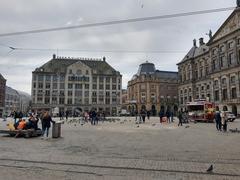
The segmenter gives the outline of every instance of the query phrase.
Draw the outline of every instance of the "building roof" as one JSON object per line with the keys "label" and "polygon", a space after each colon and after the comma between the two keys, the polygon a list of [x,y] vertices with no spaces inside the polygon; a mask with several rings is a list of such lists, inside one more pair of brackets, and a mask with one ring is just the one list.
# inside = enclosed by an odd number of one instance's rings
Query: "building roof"
{"label": "building roof", "polygon": [[49,61],[40,67],[35,69],[34,73],[35,72],[40,72],[57,73],[55,72],[62,73],[66,73],[67,67],[75,63],[80,62],[84,64],[90,68],[94,70],[99,74],[105,74],[111,72],[112,75],[112,73],[116,73],[118,72],[105,61],[105,57],[102,59],[97,59],[79,58],[61,57],[57,57],[54,55],[53,54],[53,58]]}
{"label": "building roof", "polygon": [[5,89],[6,94],[12,94],[13,95],[14,94],[19,96],[19,95],[18,91],[8,86],[6,86]]}
{"label": "building roof", "polygon": [[137,74],[133,75],[132,79],[130,80],[133,80],[137,78],[142,75],[149,75],[154,76],[158,78],[165,79],[170,79],[177,80],[178,78],[178,72],[168,71],[164,71],[156,70],[155,65],[152,63],[146,62],[142,64],[139,67]]}
{"label": "building roof", "polygon": [[147,60],[144,64],[143,62],[139,67],[137,75],[140,76],[138,75],[147,74],[154,74],[156,70],[155,65],[153,63],[149,63]]}
{"label": "building roof", "polygon": [[2,75],[0,72],[0,79],[5,80],[6,80]]}
{"label": "building roof", "polygon": [[180,63],[176,64],[178,65],[183,63],[187,61],[195,58],[208,52],[209,51],[209,47],[204,43],[199,46],[199,47],[194,43],[193,47],[191,48],[187,54]]}
{"label": "building roof", "polygon": [[[212,44],[214,41],[218,40],[217,37],[221,32],[222,30],[228,23],[236,14],[237,13],[239,13],[240,11],[240,7],[236,7],[232,13],[230,15],[224,22],[216,32],[210,40],[209,39],[208,45]],[[235,29],[236,31],[238,28],[238,26],[236,26]],[[231,32],[232,31],[228,32],[231,33]]]}

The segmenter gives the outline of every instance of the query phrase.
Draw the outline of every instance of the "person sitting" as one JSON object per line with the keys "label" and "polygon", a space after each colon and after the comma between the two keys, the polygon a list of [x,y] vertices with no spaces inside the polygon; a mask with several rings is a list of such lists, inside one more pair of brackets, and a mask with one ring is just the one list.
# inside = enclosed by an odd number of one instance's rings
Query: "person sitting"
{"label": "person sitting", "polygon": [[38,128],[38,123],[39,119],[36,117],[35,117],[31,114],[30,113],[30,118],[28,119],[27,128],[28,129],[33,129],[37,130]]}
{"label": "person sitting", "polygon": [[26,123],[25,119],[20,119],[17,127],[17,130],[24,130],[26,127]]}
{"label": "person sitting", "polygon": [[17,128],[18,132],[16,133],[15,138],[16,138],[20,135],[20,131],[26,129],[26,123],[25,119],[19,119]]}

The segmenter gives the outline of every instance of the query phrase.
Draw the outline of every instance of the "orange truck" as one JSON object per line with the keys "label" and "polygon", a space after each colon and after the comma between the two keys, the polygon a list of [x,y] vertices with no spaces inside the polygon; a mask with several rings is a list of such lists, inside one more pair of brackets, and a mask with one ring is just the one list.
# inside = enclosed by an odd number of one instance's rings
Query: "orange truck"
{"label": "orange truck", "polygon": [[212,122],[214,122],[215,108],[215,104],[211,102],[209,102],[205,100],[196,100],[193,102],[188,102],[186,106],[187,106],[188,116],[189,120],[192,121]]}

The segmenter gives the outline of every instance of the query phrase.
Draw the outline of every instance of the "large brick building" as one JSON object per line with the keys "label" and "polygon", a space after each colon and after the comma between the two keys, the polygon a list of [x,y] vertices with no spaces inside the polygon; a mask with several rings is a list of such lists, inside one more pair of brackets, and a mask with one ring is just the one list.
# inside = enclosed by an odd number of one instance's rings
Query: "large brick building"
{"label": "large brick building", "polygon": [[37,110],[47,109],[51,111],[53,108],[57,108],[61,111],[67,111],[71,114],[81,111],[89,111],[93,109],[99,111],[103,111],[109,114],[115,115],[120,111],[121,103],[122,75],[107,63],[105,57],[101,59],[73,58],[57,57],[54,54],[52,59],[42,66],[33,71],[32,76],[32,109]]}
{"label": "large brick building", "polygon": [[136,111],[140,112],[142,108],[148,111],[151,111],[154,116],[162,109],[166,111],[168,109],[172,111],[177,110],[178,106],[177,90],[178,82],[178,76],[177,72],[162,71],[156,70],[155,65],[152,63],[147,62],[140,65],[138,71],[128,83],[128,109],[132,114]]}
{"label": "large brick building", "polygon": [[4,108],[5,104],[5,92],[6,84],[6,80],[0,73],[0,117],[4,116],[3,115]]}
{"label": "large brick building", "polygon": [[236,114],[240,113],[240,8],[237,7],[212,37],[211,31],[209,34],[210,40],[206,45],[201,37],[199,41],[199,47],[194,39],[193,46],[183,60],[178,64],[180,84],[179,85],[179,99],[180,105],[184,108],[187,102],[196,99],[206,99],[216,103],[220,110],[224,109],[232,112]]}

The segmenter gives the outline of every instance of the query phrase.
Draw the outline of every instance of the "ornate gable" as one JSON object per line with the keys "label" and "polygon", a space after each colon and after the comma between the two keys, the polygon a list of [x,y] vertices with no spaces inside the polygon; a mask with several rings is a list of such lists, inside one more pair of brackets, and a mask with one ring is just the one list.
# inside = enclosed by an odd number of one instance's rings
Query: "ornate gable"
{"label": "ornate gable", "polygon": [[240,29],[240,12],[239,8],[235,9],[234,11],[229,17],[218,30],[210,41],[210,43],[220,39],[221,38],[239,29]]}

